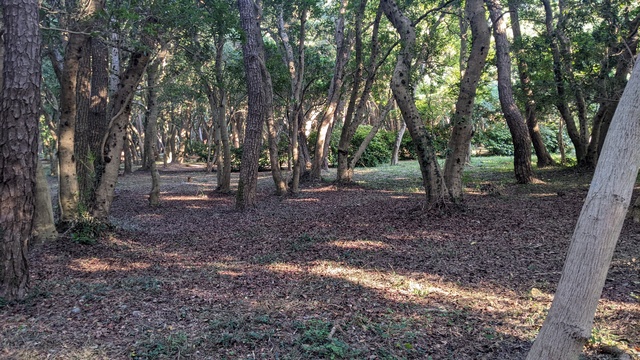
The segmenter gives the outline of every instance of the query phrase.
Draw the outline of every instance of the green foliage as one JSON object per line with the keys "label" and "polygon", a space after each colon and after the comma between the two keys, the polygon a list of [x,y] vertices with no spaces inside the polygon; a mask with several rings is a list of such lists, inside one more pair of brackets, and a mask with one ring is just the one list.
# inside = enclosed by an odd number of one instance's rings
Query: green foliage
{"label": "green foliage", "polygon": [[351,347],[343,341],[335,337],[335,329],[332,335],[332,323],[314,319],[302,324],[298,324],[298,328],[303,332],[299,339],[296,341],[304,352],[311,357],[316,358],[341,359],[353,357],[358,355],[359,351]]}
{"label": "green foliage", "polygon": [[155,359],[179,356],[179,354],[184,353],[184,349],[186,348],[188,339],[186,334],[179,332],[175,334],[170,334],[165,337],[156,338],[152,336],[147,340],[137,345],[136,349],[130,355],[132,359]]}
{"label": "green foliage", "polygon": [[74,242],[85,245],[94,245],[101,237],[105,236],[108,231],[112,230],[112,226],[107,223],[98,220],[92,217],[86,212],[81,212],[79,219],[74,222],[69,229],[70,237]]}
{"label": "green foliage", "polygon": [[475,133],[473,143],[475,144],[482,145],[489,151],[489,155],[506,156],[510,156],[514,153],[511,135],[507,126],[503,123],[495,123],[486,128],[484,132]]}
{"label": "green foliage", "polygon": [[[390,162],[392,154],[393,143],[389,147],[388,137],[383,134],[384,130],[380,130],[371,141],[362,155],[356,166],[369,167],[373,167]],[[366,124],[358,127],[354,136],[351,142],[350,152],[355,152],[373,127]]]}

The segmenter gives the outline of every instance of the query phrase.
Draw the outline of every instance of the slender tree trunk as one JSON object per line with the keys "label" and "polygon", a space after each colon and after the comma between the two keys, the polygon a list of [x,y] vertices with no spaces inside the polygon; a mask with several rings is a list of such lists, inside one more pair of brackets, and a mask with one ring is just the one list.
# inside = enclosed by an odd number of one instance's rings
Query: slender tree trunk
{"label": "slender tree trunk", "polygon": [[40,111],[41,60],[40,55],[41,43],[39,29],[38,2],[31,0],[4,0],[2,11],[4,30],[4,46],[2,86],[0,98],[0,269],[0,298],[7,300],[21,299],[26,296],[29,285],[29,268],[27,256],[28,244],[30,240],[34,213],[38,139],[38,119]]}
{"label": "slender tree trunk", "polygon": [[526,123],[533,145],[537,158],[537,165],[539,169],[553,164],[553,159],[547,150],[541,135],[536,115],[536,105],[531,84],[531,79],[529,75],[528,65],[524,57],[524,51],[522,43],[522,38],[518,12],[518,0],[509,0],[508,4],[510,15],[515,47],[515,54],[517,61],[517,65],[520,82],[521,87],[525,96],[525,103]]}
{"label": "slender tree trunk", "polygon": [[341,0],[340,15],[336,24],[335,39],[337,45],[336,60],[332,81],[329,89],[326,106],[318,126],[317,138],[311,167],[310,180],[317,181],[321,179],[321,171],[323,167],[323,163],[327,156],[328,140],[331,136],[331,132],[336,116],[336,112],[339,106],[345,66],[349,58],[351,43],[349,39],[345,34],[345,14],[348,3],[348,0]]}
{"label": "slender tree trunk", "polygon": [[40,242],[47,240],[55,239],[58,235],[55,225],[50,190],[44,171],[44,167],[40,161],[37,161],[36,190],[34,216],[32,232],[33,240]]}
{"label": "slender tree trunk", "polygon": [[452,118],[452,133],[448,145],[448,149],[444,172],[445,183],[455,201],[462,201],[463,193],[462,175],[469,152],[471,140],[474,132],[473,127],[472,112],[477,88],[486,60],[489,49],[490,33],[482,0],[466,0],[466,17],[471,26],[472,36],[471,48],[465,71],[461,81],[460,91],[456,105],[456,110]]}
{"label": "slender tree trunk", "polygon": [[400,10],[394,0],[382,1],[383,11],[401,37],[402,47],[398,55],[392,79],[392,91],[406,123],[415,145],[422,174],[427,204],[431,207],[438,207],[444,205],[447,193],[446,186],[437,160],[432,137],[427,131],[423,123],[416,106],[412,90],[411,67],[416,38],[414,26],[411,22]]}
{"label": "slender tree trunk", "polygon": [[268,103],[264,92],[265,88],[261,61],[265,56],[260,52],[265,49],[261,46],[262,38],[259,26],[258,7],[252,0],[237,0],[241,19],[241,25],[245,35],[245,41],[242,47],[248,94],[248,108],[242,158],[240,168],[240,174],[235,206],[239,211],[255,207],[257,202],[257,194],[258,162],[261,151],[263,125]]}
{"label": "slender tree trunk", "polygon": [[584,165],[586,157],[586,147],[577,127],[568,105],[563,72],[559,44],[558,46],[556,33],[553,28],[553,15],[551,6],[549,0],[541,0],[545,9],[545,21],[548,41],[552,51],[554,77],[557,94],[555,104],[567,128],[567,132],[575,149],[577,161],[579,165]]}
{"label": "slender tree trunk", "polygon": [[273,89],[271,77],[266,66],[266,60],[264,57],[264,45],[262,41],[261,37],[259,43],[262,48],[260,52],[263,57],[261,60],[261,68],[265,99],[265,119],[267,127],[267,131],[269,151],[269,156],[272,176],[276,190],[276,195],[282,195],[286,193],[287,189],[287,185],[282,175],[280,164],[278,146],[278,131],[274,117],[273,104]]}
{"label": "slender tree trunk", "polygon": [[358,148],[350,161],[349,165],[349,169],[353,170],[360,159],[366,150],[366,149],[384,123],[389,113],[393,107],[394,103],[393,98],[389,99],[379,115],[375,118],[372,128]]}
{"label": "slender tree trunk", "polygon": [[514,171],[517,182],[521,184],[527,184],[532,182],[533,178],[533,173],[531,165],[531,141],[525,121],[522,115],[517,107],[513,96],[511,78],[511,65],[509,51],[509,44],[506,35],[506,26],[504,21],[502,8],[498,0],[485,0],[488,7],[493,25],[493,32],[496,45],[496,63],[498,71],[498,87],[501,106],[503,112],[511,133],[514,149]]}
{"label": "slender tree trunk", "polygon": [[637,146],[640,141],[640,106],[640,66],[636,66],[631,78],[621,98],[610,129],[611,135],[606,140],[588,193],[573,235],[560,281],[552,304],[544,324],[527,357],[528,360],[547,359],[577,359],[590,335],[595,313],[614,251],[630,202],[640,163],[640,147]]}
{"label": "slender tree trunk", "polygon": [[402,142],[403,137],[406,130],[406,123],[402,120],[402,124],[397,134],[396,139],[392,153],[391,165],[398,165],[399,161],[399,154]]}

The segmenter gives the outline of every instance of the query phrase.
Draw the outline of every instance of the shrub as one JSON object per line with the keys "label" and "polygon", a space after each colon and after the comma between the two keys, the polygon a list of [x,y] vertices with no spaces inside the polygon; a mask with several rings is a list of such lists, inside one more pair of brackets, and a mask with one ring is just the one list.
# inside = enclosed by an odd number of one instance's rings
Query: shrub
{"label": "shrub", "polygon": [[[385,135],[386,131],[380,130],[371,141],[368,145],[365,151],[356,165],[356,166],[373,167],[377,166],[381,164],[390,162],[392,153],[393,144],[389,145],[388,141],[385,141],[387,137]],[[359,126],[351,142],[351,153],[355,153],[360,145],[373,127],[368,125],[362,125],[364,126]]]}
{"label": "shrub", "polygon": [[511,156],[514,152],[511,135],[507,126],[503,123],[496,123],[491,125],[483,132],[479,132],[474,135],[474,143],[483,145],[488,151],[490,155],[505,156]]}

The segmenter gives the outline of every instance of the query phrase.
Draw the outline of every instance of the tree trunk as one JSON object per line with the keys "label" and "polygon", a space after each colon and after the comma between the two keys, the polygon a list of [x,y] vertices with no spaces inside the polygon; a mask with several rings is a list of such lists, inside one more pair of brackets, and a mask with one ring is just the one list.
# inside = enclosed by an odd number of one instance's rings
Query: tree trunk
{"label": "tree trunk", "polygon": [[502,110],[511,133],[514,149],[514,169],[516,181],[521,184],[527,184],[532,182],[533,178],[533,173],[531,165],[531,139],[523,117],[515,103],[512,90],[511,75],[511,65],[509,51],[509,44],[506,35],[506,26],[504,21],[502,8],[498,0],[485,0],[488,7],[493,25],[493,32],[496,45],[496,64],[498,72],[498,86],[500,102]]}
{"label": "tree trunk", "polygon": [[623,94],[611,124],[610,135],[605,142],[601,155],[602,161],[598,162],[589,191],[574,231],[562,274],[553,302],[543,326],[526,359],[577,359],[590,335],[595,313],[614,251],[631,198],[640,164],[640,149],[637,145],[640,141],[640,109],[637,105],[640,101],[640,66],[636,66],[631,78]]}
{"label": "tree trunk", "polygon": [[4,0],[2,11],[4,30],[4,49],[2,87],[0,98],[0,280],[0,298],[7,300],[21,299],[26,296],[29,284],[29,269],[27,257],[28,244],[31,237],[35,198],[38,137],[38,119],[40,112],[40,98],[41,68],[38,2],[33,0]]}
{"label": "tree trunk", "polygon": [[37,161],[36,190],[34,216],[32,232],[33,240],[40,242],[47,240],[55,239],[58,235],[55,225],[50,190],[44,171],[44,167],[40,161]]}
{"label": "tree trunk", "polygon": [[[383,13],[381,7],[379,6],[374,20],[371,41],[371,47],[368,64],[365,70],[367,76],[353,117],[348,109],[338,147],[338,158],[337,181],[347,183],[352,181],[353,169],[357,161],[355,162],[349,160],[349,149],[353,138],[357,130],[358,126],[362,124],[365,118],[366,105],[369,100],[379,66],[380,63],[378,58],[379,50],[379,24]],[[361,32],[362,22],[366,5],[366,1],[362,0],[360,6],[356,19],[356,62],[358,65],[358,69],[362,69],[362,52],[363,48]],[[354,95],[358,93],[360,80],[354,81]],[[355,97],[352,96],[352,103],[350,103],[350,108],[355,102]],[[360,76],[362,70],[356,71],[356,76]]]}
{"label": "tree trunk", "polygon": [[77,84],[79,65],[83,58],[88,55],[84,50],[87,40],[87,36],[75,33],[71,33],[66,47],[60,92],[60,103],[61,113],[58,131],[59,190],[60,220],[61,224],[67,224],[75,220],[78,216],[79,190],[75,152],[75,138],[77,114]]}
{"label": "tree trunk", "polygon": [[394,0],[382,1],[383,11],[401,37],[402,48],[399,53],[393,74],[391,87],[397,104],[401,111],[415,145],[422,174],[427,204],[431,207],[438,207],[444,205],[447,192],[441,170],[437,160],[432,137],[427,131],[423,123],[416,106],[412,90],[411,67],[416,38],[414,26],[411,22],[400,10]]}
{"label": "tree trunk", "polygon": [[531,84],[531,79],[529,75],[528,65],[524,57],[524,52],[518,12],[518,0],[509,0],[508,4],[510,15],[515,47],[515,53],[520,81],[520,85],[525,97],[525,103],[526,123],[533,145],[537,158],[537,165],[539,169],[548,166],[553,165],[554,161],[547,150],[541,135],[536,115],[536,105]]}
{"label": "tree trunk", "polygon": [[[146,49],[132,53],[128,66],[122,76],[120,85],[113,99],[114,105],[112,109],[110,125],[107,135],[102,141],[101,165],[96,174],[98,181],[95,192],[95,201],[92,208],[92,216],[99,220],[107,221],[113,199],[115,187],[117,183],[121,154],[124,146],[131,108],[131,100],[150,60],[150,52]],[[143,41],[148,47],[153,48],[152,40],[143,34]]]}
{"label": "tree trunk", "polygon": [[392,98],[387,101],[387,103],[375,120],[371,130],[363,140],[363,141],[359,146],[357,150],[350,161],[349,166],[350,172],[352,173],[358,162],[366,150],[366,149],[384,123],[384,122],[392,108],[394,104],[394,100]]}
{"label": "tree trunk", "polygon": [[464,74],[461,79],[460,90],[456,106],[456,110],[452,118],[452,133],[449,140],[444,172],[445,183],[454,201],[461,201],[463,196],[463,190],[462,175],[470,149],[471,140],[474,132],[472,114],[478,83],[485,65],[489,49],[490,33],[482,0],[466,0],[466,16],[471,27],[472,33],[471,49]]}
{"label": "tree trunk", "polygon": [[242,158],[240,168],[240,173],[235,208],[240,210],[256,207],[257,195],[258,162],[260,157],[262,141],[262,132],[265,115],[268,111],[262,67],[261,63],[264,58],[261,33],[259,26],[258,8],[252,0],[237,0],[241,19],[241,25],[245,35],[245,41],[242,47],[247,86],[248,100],[248,108]]}
{"label": "tree trunk", "polygon": [[345,14],[348,3],[348,0],[341,0],[340,15],[336,24],[335,39],[337,48],[336,55],[336,60],[332,79],[328,94],[327,101],[322,117],[318,124],[317,138],[315,147],[310,176],[310,180],[315,181],[321,180],[321,171],[327,156],[328,140],[331,136],[331,132],[336,116],[336,112],[340,104],[341,91],[343,83],[344,70],[349,58],[351,44],[349,38],[345,36]]}
{"label": "tree trunk", "polygon": [[158,117],[160,109],[157,102],[158,98],[157,86],[161,75],[160,68],[166,55],[165,51],[161,51],[154,61],[147,67],[147,110],[145,115],[146,121],[144,141],[144,148],[142,166],[143,170],[152,170],[152,166],[155,162],[157,157],[157,131]]}
{"label": "tree trunk", "polygon": [[391,165],[398,165],[399,159],[399,154],[402,142],[403,137],[406,130],[406,124],[403,120],[402,124],[397,134],[396,139],[392,153]]}
{"label": "tree trunk", "polygon": [[549,0],[541,0],[545,9],[545,21],[548,41],[552,51],[554,79],[555,80],[557,95],[555,104],[567,128],[567,132],[575,149],[577,161],[579,165],[584,164],[586,157],[586,145],[581,136],[569,108],[567,101],[567,96],[564,82],[564,75],[562,69],[560,50],[557,40],[556,32],[554,31],[552,22],[553,15]]}

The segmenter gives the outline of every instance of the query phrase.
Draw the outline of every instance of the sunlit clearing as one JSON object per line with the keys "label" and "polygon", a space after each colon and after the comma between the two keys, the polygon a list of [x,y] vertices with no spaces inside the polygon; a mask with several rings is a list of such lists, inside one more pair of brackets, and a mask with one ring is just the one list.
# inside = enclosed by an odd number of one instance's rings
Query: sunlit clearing
{"label": "sunlit clearing", "polygon": [[294,198],[285,200],[285,202],[305,203],[309,203],[310,202],[315,203],[319,202],[319,199],[315,198],[309,198],[293,199]]}
{"label": "sunlit clearing", "polygon": [[117,260],[109,259],[100,259],[93,257],[95,258],[81,259],[74,259],[69,266],[72,269],[78,271],[90,272],[109,271],[128,271],[146,269],[150,267],[150,264],[143,262],[134,262],[123,265],[117,263]]}
{"label": "sunlit clearing", "polygon": [[390,246],[383,242],[379,241],[359,240],[354,241],[332,241],[329,245],[345,249],[373,250],[382,249],[386,249]]}

